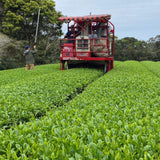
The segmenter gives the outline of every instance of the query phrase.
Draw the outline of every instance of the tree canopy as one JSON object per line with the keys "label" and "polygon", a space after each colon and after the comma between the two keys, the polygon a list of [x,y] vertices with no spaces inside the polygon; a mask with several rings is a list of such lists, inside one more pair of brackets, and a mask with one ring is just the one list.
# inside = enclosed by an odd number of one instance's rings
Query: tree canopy
{"label": "tree canopy", "polygon": [[4,16],[2,20],[2,29],[3,33],[5,33],[19,40],[28,40],[29,42],[33,42],[34,40],[35,33],[37,24],[37,20],[39,8],[40,6],[40,12],[39,27],[38,36],[41,38],[46,35],[51,37],[54,36],[60,36],[62,33],[61,29],[62,23],[58,21],[58,17],[62,16],[61,12],[57,12],[55,9],[55,2],[52,0],[2,0],[1,6],[0,8],[4,7],[3,14]]}
{"label": "tree canopy", "polygon": [[[0,23],[0,31],[8,35],[12,38],[12,42],[8,43],[8,44],[1,47],[0,54],[0,69],[5,69],[9,66],[13,68],[23,66],[23,51],[26,44],[32,45],[34,43],[37,24],[37,20],[39,8],[40,8],[40,14],[38,34],[38,53],[36,57],[36,64],[42,64],[51,63],[55,62],[59,60],[60,47],[59,46],[59,38],[62,34],[62,23],[58,20],[62,13],[58,11],[56,11],[55,6],[55,2],[52,0],[0,0],[0,16],[1,14]],[[126,60],[136,60],[140,61],[145,60],[149,60],[160,61],[160,34],[155,37],[151,37],[148,41],[140,41],[132,37],[127,37],[120,39],[115,40],[115,60],[125,61]],[[21,41],[14,41],[17,40],[23,40]]]}
{"label": "tree canopy", "polygon": [[160,36],[156,36],[154,39],[154,37],[150,38],[147,42],[145,41],[140,41],[136,39],[133,37],[126,37],[122,39],[118,40],[116,40],[115,45],[115,59],[118,60],[123,60],[121,61],[128,60],[135,60],[139,61],[146,60],[153,60],[155,61],[160,60]]}

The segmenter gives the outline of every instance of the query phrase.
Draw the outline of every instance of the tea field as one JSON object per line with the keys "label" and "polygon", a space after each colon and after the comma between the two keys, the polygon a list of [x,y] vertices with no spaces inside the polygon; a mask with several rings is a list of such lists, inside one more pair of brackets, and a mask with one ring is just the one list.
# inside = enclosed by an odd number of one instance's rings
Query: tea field
{"label": "tea field", "polygon": [[4,71],[0,71],[0,159],[19,160],[53,160],[123,160],[141,160],[160,159],[160,67],[160,62],[142,61],[143,62],[131,61],[127,61],[123,62],[115,61],[114,69],[104,75],[102,70],[94,69],[81,68],[59,71],[59,64],[36,66],[34,70],[30,71],[26,71],[22,68]]}

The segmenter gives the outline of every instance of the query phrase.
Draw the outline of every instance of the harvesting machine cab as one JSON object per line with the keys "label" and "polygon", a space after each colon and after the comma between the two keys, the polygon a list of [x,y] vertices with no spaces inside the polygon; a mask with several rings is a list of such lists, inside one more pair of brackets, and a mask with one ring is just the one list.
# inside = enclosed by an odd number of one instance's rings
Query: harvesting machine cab
{"label": "harvesting machine cab", "polygon": [[104,69],[104,73],[112,69],[113,68],[114,56],[114,25],[109,21],[111,17],[111,15],[105,14],[103,15],[90,15],[82,17],[60,17],[59,20],[67,23],[68,32],[64,38],[60,40],[60,66],[61,70],[64,70],[64,67],[68,69],[73,67],[82,66],[80,67],[89,66],[96,66]]}

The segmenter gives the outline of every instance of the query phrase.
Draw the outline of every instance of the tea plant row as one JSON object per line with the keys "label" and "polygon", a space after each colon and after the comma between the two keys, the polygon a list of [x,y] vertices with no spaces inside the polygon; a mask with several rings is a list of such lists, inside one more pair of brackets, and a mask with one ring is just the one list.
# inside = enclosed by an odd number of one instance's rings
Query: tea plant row
{"label": "tea plant row", "polygon": [[0,158],[9,159],[68,159],[72,160],[87,159],[114,159],[119,160],[124,159],[128,160],[141,159],[160,159],[160,136],[159,132],[160,114],[159,106],[160,98],[160,86],[158,77],[147,69],[140,63],[135,61],[128,61],[122,63],[100,78],[96,80],[86,88],[84,92],[70,101],[65,105],[61,107],[55,108],[40,120],[30,122],[25,125],[21,124],[13,129],[4,130],[0,135]]}
{"label": "tea plant row", "polygon": [[29,121],[33,118],[38,118],[46,114],[47,111],[55,107],[60,106],[64,104],[69,100],[80,92],[90,83],[102,75],[102,71],[94,69],[72,69],[74,70],[60,71],[56,71],[52,73],[44,74],[41,76],[32,76],[32,78],[27,78],[27,79],[15,82],[8,85],[2,85],[0,88],[0,127],[7,128],[16,124],[17,124]]}
{"label": "tea plant row", "polygon": [[160,78],[160,62],[146,61],[142,61],[141,64],[143,65],[149,70]]}
{"label": "tea plant row", "polygon": [[24,79],[29,79],[35,76],[44,75],[42,74],[52,73],[56,71],[57,73],[59,70],[59,64],[48,64],[50,65],[46,65],[36,66],[34,70],[25,71],[25,68],[21,68],[6,70],[0,71],[0,86],[3,85],[4,85],[16,82],[17,81]]}

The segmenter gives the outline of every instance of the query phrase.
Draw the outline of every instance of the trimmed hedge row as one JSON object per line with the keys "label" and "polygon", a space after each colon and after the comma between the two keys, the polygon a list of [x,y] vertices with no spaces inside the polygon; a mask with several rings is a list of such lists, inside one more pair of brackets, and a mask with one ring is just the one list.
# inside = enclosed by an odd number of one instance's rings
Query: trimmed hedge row
{"label": "trimmed hedge row", "polygon": [[102,71],[94,69],[72,69],[74,70],[60,71],[55,70],[55,72],[47,74],[43,74],[42,76],[36,76],[19,81],[6,85],[1,86],[0,93],[0,127],[4,127],[7,128],[21,122],[25,122],[29,121],[33,118],[38,118],[45,115],[47,111],[51,109],[64,104],[69,100],[74,97],[80,92],[90,83],[102,75]]}
{"label": "trimmed hedge row", "polygon": [[58,72],[59,70],[59,64],[51,64],[47,65],[35,66],[35,69],[33,70],[25,71],[25,68],[21,68],[6,70],[0,71],[0,86],[3,85],[4,85],[16,82],[17,81],[24,79],[29,79],[33,77],[49,73],[56,72],[54,71]]}
{"label": "trimmed hedge row", "polygon": [[141,64],[143,65],[150,71],[160,78],[160,62],[144,61],[142,61]]}
{"label": "trimmed hedge row", "polygon": [[106,74],[88,86],[83,93],[79,95],[62,107],[55,108],[40,120],[29,122],[27,125],[21,124],[13,130],[9,129],[0,133],[0,158],[11,159],[67,159],[72,160],[87,159],[114,159],[118,160],[123,159],[160,159],[160,145],[159,141],[160,137],[159,131],[160,115],[159,107],[160,97],[160,89],[159,78],[150,72],[138,62],[134,61],[128,61],[122,63]]}

